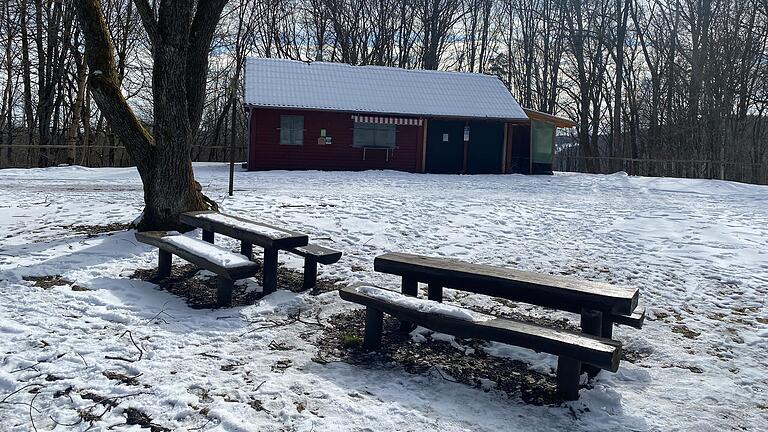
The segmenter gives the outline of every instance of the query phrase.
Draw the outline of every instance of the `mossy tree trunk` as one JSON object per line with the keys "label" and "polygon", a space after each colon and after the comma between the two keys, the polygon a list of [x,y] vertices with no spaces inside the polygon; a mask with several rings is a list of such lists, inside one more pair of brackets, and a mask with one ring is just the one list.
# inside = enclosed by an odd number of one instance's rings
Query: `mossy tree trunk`
{"label": "mossy tree trunk", "polygon": [[206,80],[208,69],[208,55],[212,38],[226,0],[162,0],[155,10],[147,0],[133,0],[150,40],[153,59],[153,94],[154,112],[153,133],[149,132],[137,118],[121,92],[113,45],[99,0],[75,0],[85,41],[89,73],[89,88],[94,100],[121,141],[135,164],[143,182],[145,209],[137,229],[144,230],[181,228],[178,217],[181,212],[218,208],[215,203],[202,194],[200,186],[195,180],[191,162],[191,150],[202,116]]}

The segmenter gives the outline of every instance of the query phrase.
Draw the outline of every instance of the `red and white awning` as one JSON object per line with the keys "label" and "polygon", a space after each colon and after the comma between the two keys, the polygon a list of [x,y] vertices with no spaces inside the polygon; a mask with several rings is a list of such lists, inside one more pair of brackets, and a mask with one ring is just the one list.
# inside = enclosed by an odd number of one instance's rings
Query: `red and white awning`
{"label": "red and white awning", "polygon": [[390,124],[408,126],[422,126],[422,119],[406,118],[387,117],[369,116],[363,116],[353,115],[352,117],[353,121],[358,122],[365,123],[386,124]]}

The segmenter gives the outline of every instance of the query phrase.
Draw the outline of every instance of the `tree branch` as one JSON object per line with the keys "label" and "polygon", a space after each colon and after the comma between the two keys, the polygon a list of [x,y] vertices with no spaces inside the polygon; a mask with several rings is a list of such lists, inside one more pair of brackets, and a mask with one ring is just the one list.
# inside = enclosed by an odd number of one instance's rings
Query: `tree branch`
{"label": "tree branch", "polygon": [[193,131],[197,131],[202,117],[208,68],[208,56],[215,29],[227,0],[200,0],[190,29],[187,65],[186,87],[188,92],[188,112],[191,127]]}
{"label": "tree branch", "polygon": [[141,173],[151,166],[152,152],[154,145],[154,139],[137,118],[121,92],[114,55],[114,51],[109,30],[102,12],[100,0],[76,0],[75,3],[86,46],[86,57],[90,73],[88,84],[93,98],[110,125],[124,145]]}
{"label": "tree branch", "polygon": [[152,7],[147,0],[133,0],[133,2],[136,7],[142,21],[144,27],[150,39],[152,50],[156,46],[158,35],[158,26],[156,17]]}

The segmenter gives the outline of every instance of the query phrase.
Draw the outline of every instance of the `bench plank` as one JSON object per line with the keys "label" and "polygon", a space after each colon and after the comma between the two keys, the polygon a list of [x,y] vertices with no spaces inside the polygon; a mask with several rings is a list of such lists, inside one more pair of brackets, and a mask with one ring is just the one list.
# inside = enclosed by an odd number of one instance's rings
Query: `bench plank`
{"label": "bench plank", "polygon": [[[251,262],[244,257],[204,241],[179,235],[170,235],[163,231],[149,231],[145,232],[136,232],[135,237],[140,242],[157,247],[161,250],[179,257],[187,261],[232,280],[240,279],[252,276],[257,272],[259,267],[257,263]],[[233,262],[228,264],[213,260],[207,255],[207,251],[225,256],[229,255]],[[174,243],[171,237],[184,237],[183,243]],[[233,259],[238,257],[243,260]]]}
{"label": "bench plank", "polygon": [[315,261],[325,265],[337,263],[342,256],[342,252],[316,244],[307,244],[309,245],[295,247],[288,250],[290,252],[303,257],[312,259]]}
{"label": "bench plank", "polygon": [[449,315],[431,312],[424,312],[357,291],[360,285],[354,285],[339,290],[340,297],[345,300],[367,306],[396,317],[421,325],[434,331],[462,337],[483,339],[505,343],[578,360],[614,372],[618,369],[622,343],[613,340],[581,334],[581,333],[545,327],[526,322],[495,318],[485,321],[474,321],[457,318]]}
{"label": "bench plank", "polygon": [[633,327],[638,329],[642,328],[646,315],[646,308],[643,306],[638,306],[630,315],[626,315],[614,314],[610,317],[613,323]]}
{"label": "bench plank", "polygon": [[295,247],[307,245],[309,240],[307,235],[262,223],[249,220],[235,216],[211,211],[194,211],[180,214],[180,219],[182,223],[208,231],[217,233],[265,248],[287,249]]}
{"label": "bench plank", "polygon": [[431,257],[402,253],[388,253],[375,258],[374,269],[379,272],[392,274],[445,287],[523,302],[576,313],[580,313],[583,308],[606,311],[619,315],[631,315],[638,304],[639,292],[637,288],[623,287],[599,282],[579,280],[486,265],[468,263],[454,259]]}

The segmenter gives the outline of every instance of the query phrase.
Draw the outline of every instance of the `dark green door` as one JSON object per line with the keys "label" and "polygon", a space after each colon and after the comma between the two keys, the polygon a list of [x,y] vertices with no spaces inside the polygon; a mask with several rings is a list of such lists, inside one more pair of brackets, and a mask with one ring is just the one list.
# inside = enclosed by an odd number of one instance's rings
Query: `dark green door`
{"label": "dark green door", "polygon": [[467,174],[493,174],[502,172],[502,165],[504,138],[504,124],[500,122],[469,122],[470,134],[467,152]]}
{"label": "dark green door", "polygon": [[427,127],[426,172],[431,173],[447,173],[451,174],[460,173],[463,167],[464,146],[463,141],[463,134],[465,122],[459,121],[429,120]]}

